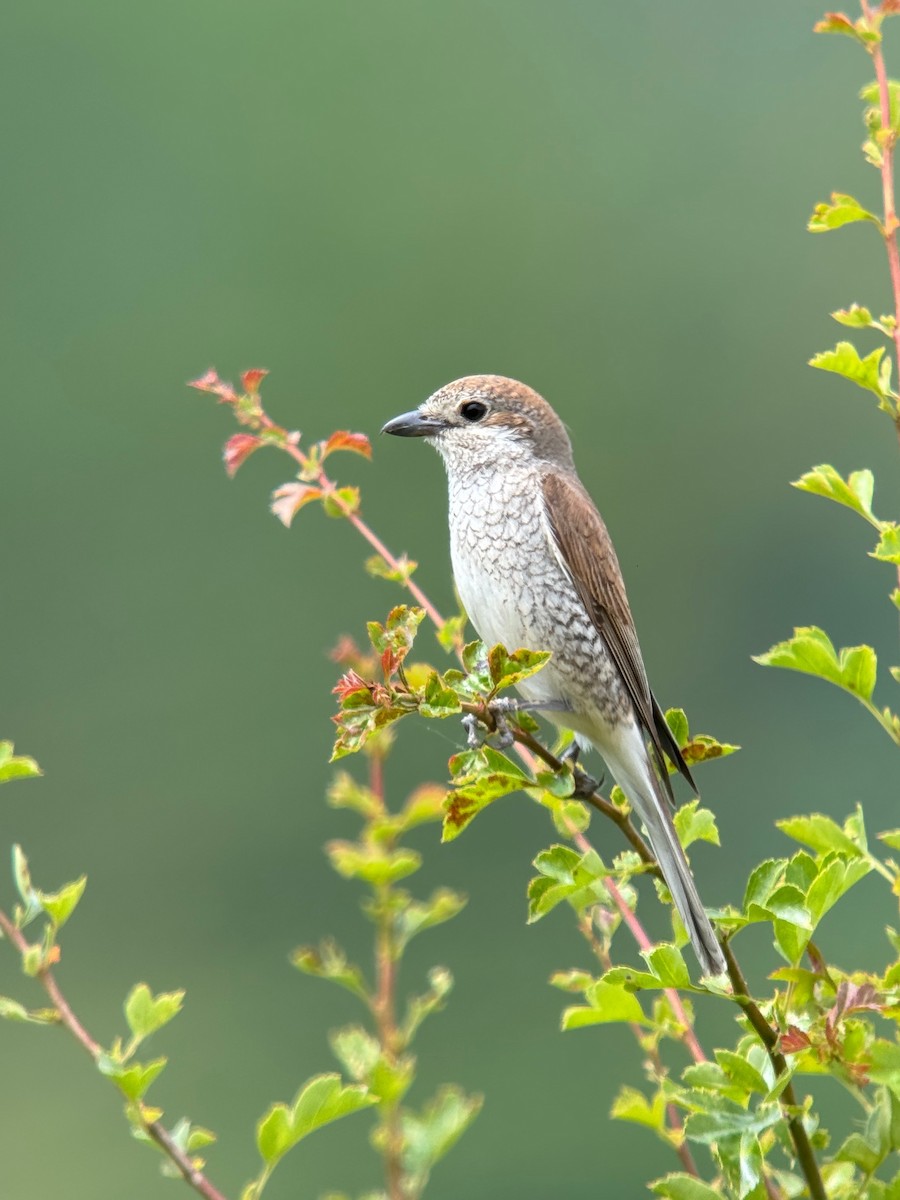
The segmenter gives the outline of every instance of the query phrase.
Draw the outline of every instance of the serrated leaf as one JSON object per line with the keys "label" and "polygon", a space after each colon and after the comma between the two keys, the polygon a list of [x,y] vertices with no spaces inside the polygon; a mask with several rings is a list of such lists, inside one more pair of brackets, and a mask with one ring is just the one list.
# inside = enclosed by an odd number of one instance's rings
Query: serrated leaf
{"label": "serrated leaf", "polygon": [[19,1022],[48,1025],[58,1023],[59,1019],[58,1015],[54,1009],[31,1011],[17,1001],[5,996],[0,996],[0,1019],[6,1019]]}
{"label": "serrated leaf", "polygon": [[893,522],[883,522],[881,526],[879,543],[869,555],[877,560],[900,565],[900,524]]}
{"label": "serrated leaf", "polygon": [[869,25],[864,17],[855,22],[851,21],[844,13],[825,13],[825,17],[813,26],[814,32],[829,34],[841,34],[855,39],[865,46],[881,41],[881,35]]}
{"label": "serrated leaf", "polygon": [[855,347],[849,342],[839,342],[834,349],[816,354],[809,362],[810,366],[841,375],[863,389],[871,391],[879,398],[880,406],[887,411],[893,412],[893,406],[889,399],[890,377],[889,379],[890,358],[881,363],[885,352],[883,347],[879,347],[861,359]]}
{"label": "serrated leaf", "polygon": [[372,576],[403,584],[406,584],[419,564],[403,555],[393,564],[389,563],[382,555],[377,554],[365,560],[365,570]]}
{"label": "serrated leaf", "polygon": [[42,907],[49,917],[56,929],[61,928],[71,915],[81,898],[87,882],[87,876],[82,877],[66,885],[58,891],[50,894],[41,892],[37,893]]}
{"label": "serrated leaf", "polygon": [[321,499],[323,494],[320,488],[308,484],[297,482],[291,482],[281,486],[273,491],[270,506],[270,510],[281,522],[286,528],[290,528],[293,518],[306,504]]}
{"label": "serrated leaf", "polygon": [[854,303],[847,309],[840,309],[831,313],[831,317],[843,325],[853,328],[868,328],[877,324],[874,320],[870,311],[867,307]]}
{"label": "serrated leaf", "polygon": [[133,1063],[127,1066],[110,1058],[111,1057],[101,1054],[96,1063],[101,1073],[113,1079],[124,1095],[132,1101],[140,1100],[167,1064],[167,1058],[159,1058],[148,1063]]}
{"label": "serrated leaf", "polygon": [[873,649],[865,645],[840,649],[839,655],[826,633],[817,627],[796,627],[792,638],[777,644],[764,654],[752,657],[761,665],[779,667],[817,676],[845,689],[864,701],[870,701],[876,678],[877,659]]}
{"label": "serrated leaf", "polygon": [[457,785],[447,796],[441,841],[447,842],[458,836],[482,810],[497,799],[522,789],[533,782],[519,767],[504,755],[490,747],[484,746],[476,750],[463,752],[450,758],[450,767]]}
{"label": "serrated leaf", "polygon": [[587,1006],[571,1006],[563,1012],[561,1028],[565,1031],[597,1024],[625,1022],[647,1024],[646,1018],[639,1002],[635,995],[620,985],[612,984],[602,979],[591,984],[586,991]]}
{"label": "serrated leaf", "polygon": [[427,901],[411,901],[396,915],[394,927],[397,952],[401,952],[413,937],[428,929],[452,919],[460,913],[467,903],[467,897],[449,888],[440,888],[433,892]]}
{"label": "serrated leaf", "polygon": [[878,219],[875,215],[868,211],[852,196],[840,193],[832,193],[830,202],[817,204],[806,228],[811,232],[827,232],[853,222],[868,221],[880,226]]}
{"label": "serrated leaf", "polygon": [[832,818],[820,813],[814,813],[807,816],[798,816],[776,821],[776,826],[789,837],[819,853],[825,854],[832,850],[851,857],[861,857],[866,852]]}
{"label": "serrated leaf", "polygon": [[846,482],[833,467],[828,464],[820,464],[792,483],[793,487],[809,493],[825,497],[852,509],[876,527],[879,523],[873,514],[871,507],[874,489],[874,477],[871,471],[867,469],[851,472]]}
{"label": "serrated leaf", "polygon": [[682,846],[686,849],[699,839],[719,846],[719,835],[714,815],[710,810],[700,807],[700,799],[694,799],[677,810],[674,815],[674,823]]}
{"label": "serrated leaf", "polygon": [[518,649],[510,653],[501,643],[492,647],[488,653],[488,669],[494,692],[514,685],[534,675],[544,666],[551,656],[549,652],[539,652],[522,649]]}
{"label": "serrated leaf", "polygon": [[442,718],[457,714],[461,711],[461,704],[457,693],[451,688],[445,686],[444,682],[436,671],[431,671],[426,681],[423,698],[419,703],[419,711],[422,716]]}
{"label": "serrated leaf", "polygon": [[779,1104],[760,1105],[756,1110],[748,1110],[722,1097],[716,1099],[716,1107],[707,1111],[690,1113],[685,1122],[685,1134],[690,1140],[705,1144],[712,1144],[731,1136],[739,1136],[746,1133],[757,1134],[775,1125],[783,1119]]}
{"label": "serrated leaf", "polygon": [[680,951],[674,944],[661,943],[648,950],[643,950],[639,952],[663,987],[677,989],[691,987],[691,982],[689,972]]}
{"label": "serrated leaf", "polygon": [[333,1121],[376,1103],[376,1098],[360,1085],[344,1086],[338,1074],[324,1074],[309,1080],[300,1090],[291,1105],[274,1104],[257,1125],[257,1144],[264,1162],[271,1166],[298,1142],[316,1130]]}
{"label": "serrated leaf", "polygon": [[350,451],[359,454],[367,459],[371,459],[372,455],[371,445],[367,435],[360,433],[355,433],[343,430],[337,430],[324,443],[322,453],[323,459],[336,450]]}
{"label": "serrated leaf", "polygon": [[456,1086],[449,1085],[442,1088],[420,1114],[407,1110],[401,1112],[400,1122],[403,1139],[402,1159],[405,1171],[410,1180],[414,1194],[420,1194],[434,1166],[448,1152],[477,1116],[483,1102],[481,1096],[468,1096]]}
{"label": "serrated leaf", "polygon": [[344,952],[333,940],[324,939],[318,948],[310,947],[300,947],[291,954],[291,963],[304,973],[331,981],[344,988],[363,1000],[368,1000],[368,991],[361,971],[356,965],[349,962]]}
{"label": "serrated leaf", "polygon": [[127,1023],[132,1034],[137,1039],[143,1039],[169,1022],[181,1010],[184,994],[184,990],[154,995],[146,983],[139,983],[133,987],[125,1001],[124,1010]]}
{"label": "serrated leaf", "polygon": [[14,755],[14,742],[6,740],[0,740],[0,783],[8,782],[20,778],[39,777],[42,772],[35,760],[31,757]]}
{"label": "serrated leaf", "polygon": [[610,1113],[611,1118],[638,1124],[651,1129],[662,1136],[666,1127],[666,1099],[661,1089],[656,1092],[652,1100],[648,1100],[641,1092],[631,1086],[622,1086],[613,1102]]}
{"label": "serrated leaf", "polygon": [[674,1173],[650,1183],[649,1188],[658,1195],[668,1200],[721,1200],[721,1193],[694,1176],[681,1173]]}
{"label": "serrated leaf", "polygon": [[422,860],[421,855],[412,849],[401,847],[391,851],[377,845],[364,845],[341,840],[334,840],[326,844],[327,853],[334,869],[345,878],[358,878],[374,885],[382,885],[396,882],[420,869]]}

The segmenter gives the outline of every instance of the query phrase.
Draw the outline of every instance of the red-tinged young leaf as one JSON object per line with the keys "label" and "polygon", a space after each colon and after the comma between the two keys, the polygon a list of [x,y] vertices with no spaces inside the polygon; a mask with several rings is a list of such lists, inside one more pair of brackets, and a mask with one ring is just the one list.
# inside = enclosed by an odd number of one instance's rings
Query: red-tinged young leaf
{"label": "red-tinged young leaf", "polygon": [[847,1015],[853,1012],[869,1010],[881,1011],[886,1007],[871,981],[857,984],[845,979],[839,983],[834,1004],[826,1016],[826,1035],[832,1042],[837,1024]]}
{"label": "red-tinged young leaf", "polygon": [[372,687],[354,670],[352,669],[343,675],[332,690],[339,698],[342,704],[348,696],[363,692],[369,695]]}
{"label": "red-tinged young leaf", "polygon": [[262,439],[250,434],[239,433],[230,437],[223,450],[223,460],[227,474],[232,478],[243,463],[251,454],[263,444]]}
{"label": "red-tinged young leaf", "polygon": [[799,1053],[810,1047],[811,1041],[807,1034],[794,1025],[790,1025],[787,1031],[780,1036],[780,1046],[783,1053],[788,1054]]}
{"label": "red-tinged young leaf", "polygon": [[880,34],[870,28],[866,22],[862,20],[855,23],[843,13],[833,13],[826,13],[823,19],[815,24],[813,28],[814,32],[843,34],[854,38],[865,44],[880,41]]}
{"label": "red-tinged young leaf", "polygon": [[257,395],[262,381],[269,373],[267,369],[251,369],[244,372],[241,376],[241,382],[246,394]]}
{"label": "red-tinged young leaf", "polygon": [[308,503],[321,498],[322,494],[321,489],[310,485],[298,482],[285,484],[275,490],[270,507],[271,512],[284,524],[286,528],[290,528],[294,516],[302,507]]}
{"label": "red-tinged young leaf", "polygon": [[231,384],[221,380],[214,369],[211,369],[197,379],[188,382],[188,386],[207,393],[216,395],[222,403],[236,403],[238,397]]}
{"label": "red-tinged young leaf", "polygon": [[357,453],[368,459],[372,457],[371,443],[365,434],[340,430],[335,432],[324,442],[322,454],[323,459],[335,450],[344,450]]}

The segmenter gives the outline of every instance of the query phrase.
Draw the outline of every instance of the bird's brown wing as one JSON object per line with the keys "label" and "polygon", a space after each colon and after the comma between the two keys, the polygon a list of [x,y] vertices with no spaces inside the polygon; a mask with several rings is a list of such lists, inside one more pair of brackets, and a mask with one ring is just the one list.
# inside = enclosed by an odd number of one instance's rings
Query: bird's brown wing
{"label": "bird's brown wing", "polygon": [[650,741],[669,797],[674,801],[664,758],[666,754],[696,792],[696,786],[681,752],[650,689],[617,558],[607,529],[589,496],[578,481],[551,471],[544,478],[542,486],[546,513],[551,533],[562,561],[591,620],[602,637],[620,673],[640,724]]}

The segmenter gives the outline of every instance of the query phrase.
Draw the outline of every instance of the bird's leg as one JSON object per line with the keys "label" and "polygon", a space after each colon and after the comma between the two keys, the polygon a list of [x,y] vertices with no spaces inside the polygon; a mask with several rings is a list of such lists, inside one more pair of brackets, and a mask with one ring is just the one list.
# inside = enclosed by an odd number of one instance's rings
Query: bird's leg
{"label": "bird's leg", "polygon": [[528,701],[507,697],[498,697],[486,704],[486,709],[493,719],[492,729],[475,714],[463,715],[462,722],[467,734],[467,742],[470,748],[477,748],[480,743],[477,728],[478,724],[484,724],[488,729],[487,736],[497,734],[497,748],[504,749],[512,745],[515,739],[507,717],[518,712],[533,711],[566,711],[569,707],[565,701]]}
{"label": "bird's leg", "polygon": [[574,787],[572,795],[576,798],[586,799],[593,795],[602,785],[604,778],[603,774],[597,780],[584,771],[578,764],[581,747],[574,739],[560,757],[560,761],[571,765],[573,771]]}

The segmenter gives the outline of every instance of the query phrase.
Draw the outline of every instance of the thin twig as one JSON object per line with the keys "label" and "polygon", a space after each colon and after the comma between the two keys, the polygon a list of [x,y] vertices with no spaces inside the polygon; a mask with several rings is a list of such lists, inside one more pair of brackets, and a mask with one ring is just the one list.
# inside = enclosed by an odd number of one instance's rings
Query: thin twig
{"label": "thin twig", "polygon": [[[391,888],[390,884],[382,884],[378,890],[375,967],[376,971],[376,990],[371,1007],[376,1024],[382,1053],[389,1064],[396,1065],[399,1037],[396,1022],[396,1005],[395,994],[396,976],[393,934],[393,914],[389,903]],[[386,1188],[389,1200],[407,1200],[402,1159],[403,1139],[399,1109],[396,1101],[385,1102],[384,1122],[385,1140],[383,1152]],[[384,792],[383,767],[381,756],[376,752],[370,756],[369,789],[377,799],[382,812],[386,811]]]}
{"label": "thin twig", "polygon": [[[700,1174],[684,1134],[684,1126],[674,1103],[669,1103],[666,1107],[669,1130],[673,1136],[673,1145],[685,1171],[692,1176],[700,1178]],[[592,951],[606,972],[613,966],[608,950],[596,935],[590,912],[585,912],[579,921],[578,928],[587,941]],[[629,1026],[639,1046],[649,1059],[656,1081],[660,1083],[667,1073],[656,1044],[645,1045],[644,1029],[638,1024],[630,1021]]]}
{"label": "thin twig", "polygon": [[[150,1122],[141,1120],[142,1127],[176,1167],[183,1178],[196,1192],[207,1200],[226,1200],[226,1198],[194,1164],[189,1155],[176,1145],[168,1132],[159,1121]],[[90,1035],[77,1017],[62,993],[50,967],[44,966],[38,969],[35,977],[47,994],[60,1022],[96,1063],[103,1048]],[[0,909],[0,929],[20,954],[24,955],[29,949],[28,941],[7,914]]]}
{"label": "thin twig", "polygon": [[[727,971],[734,991],[734,1000],[739,1005],[764,1046],[777,1077],[782,1077],[788,1070],[788,1065],[779,1048],[778,1033],[768,1022],[750,995],[746,980],[727,940],[720,941],[725,958]],[[788,1127],[800,1166],[808,1184],[812,1200],[827,1200],[827,1195],[814,1152],[800,1117],[796,1115],[787,1115]],[[796,1111],[799,1107],[793,1083],[789,1082],[782,1092],[784,1104]]]}

